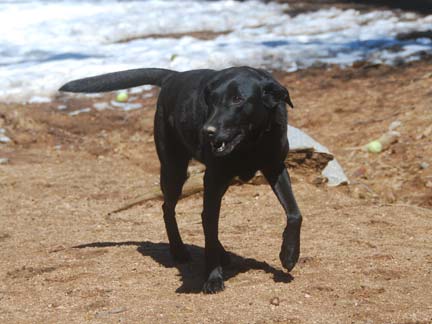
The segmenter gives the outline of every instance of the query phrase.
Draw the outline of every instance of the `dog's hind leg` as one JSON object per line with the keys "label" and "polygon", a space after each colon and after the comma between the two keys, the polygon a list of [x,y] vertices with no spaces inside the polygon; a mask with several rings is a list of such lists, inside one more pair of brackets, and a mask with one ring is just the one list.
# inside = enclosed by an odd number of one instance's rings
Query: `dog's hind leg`
{"label": "dog's hind leg", "polygon": [[162,163],[161,168],[161,187],[164,197],[164,202],[162,206],[165,225],[169,241],[171,254],[176,262],[183,263],[190,260],[190,256],[181,238],[178,227],[175,215],[175,208],[179,199],[183,185],[187,178],[187,167],[189,160],[172,159],[172,163]]}
{"label": "dog's hind leg", "polygon": [[170,251],[175,261],[180,263],[184,263],[190,261],[190,255],[181,238],[175,216],[175,208],[180,197],[183,186],[187,178],[187,169],[190,158],[185,149],[182,149],[181,144],[177,142],[176,137],[166,129],[165,121],[161,117],[161,109],[158,109],[155,120],[155,140],[158,156],[161,164],[160,177],[160,183],[164,198],[164,202],[162,206],[164,220],[170,247]]}

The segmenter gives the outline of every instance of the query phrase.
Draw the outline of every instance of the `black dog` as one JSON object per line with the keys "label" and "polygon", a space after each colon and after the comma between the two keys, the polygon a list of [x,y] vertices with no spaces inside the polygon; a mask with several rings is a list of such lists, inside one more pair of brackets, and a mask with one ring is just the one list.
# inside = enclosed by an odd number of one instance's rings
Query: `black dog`
{"label": "black dog", "polygon": [[154,132],[157,151],[161,165],[161,188],[164,196],[163,213],[172,256],[177,262],[187,262],[190,256],[180,236],[175,216],[175,208],[187,176],[188,163],[193,158],[205,164],[206,168],[204,179],[204,203],[202,215],[202,221],[205,237],[205,247],[206,281],[203,288],[204,293],[214,293],[224,289],[222,266],[229,263],[229,256],[218,239],[218,225],[221,200],[233,177],[237,176],[246,181],[253,177],[258,170],[262,171],[283,207],[287,216],[287,225],[284,231],[280,257],[283,266],[290,271],[298,261],[300,246],[300,231],[302,218],[292,191],[289,175],[284,164],[284,160],[288,152],[286,102],[292,107],[287,89],[282,86],[267,72],[249,67],[234,67],[219,71],[211,70],[196,70],[181,72],[162,69],[138,69],[113,73],[72,81],[61,87],[59,91],[92,93],[122,89],[147,84],[161,86],[155,118]]}

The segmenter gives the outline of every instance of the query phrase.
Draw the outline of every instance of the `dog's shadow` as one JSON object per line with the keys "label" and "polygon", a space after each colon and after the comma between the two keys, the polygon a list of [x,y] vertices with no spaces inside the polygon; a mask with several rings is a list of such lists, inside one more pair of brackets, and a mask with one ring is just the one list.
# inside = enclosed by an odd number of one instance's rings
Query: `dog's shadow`
{"label": "dog's shadow", "polygon": [[[168,243],[155,243],[147,241],[140,242],[138,241],[128,241],[124,242],[97,242],[78,245],[73,247],[78,249],[87,248],[102,248],[122,246],[137,246],[137,251],[144,256],[149,256],[157,262],[167,268],[177,267],[182,283],[180,287],[175,290],[179,293],[200,293],[202,290],[204,266],[204,249],[195,245],[186,245],[192,257],[192,261],[185,264],[179,264],[174,262],[170,254]],[[236,254],[229,252],[231,259],[231,264],[224,268],[224,279],[227,280],[234,277],[240,273],[246,272],[250,270],[260,270],[272,274],[274,282],[283,282],[287,283],[292,281],[293,277],[289,274],[275,268],[263,261],[258,261],[252,258],[245,258]]]}

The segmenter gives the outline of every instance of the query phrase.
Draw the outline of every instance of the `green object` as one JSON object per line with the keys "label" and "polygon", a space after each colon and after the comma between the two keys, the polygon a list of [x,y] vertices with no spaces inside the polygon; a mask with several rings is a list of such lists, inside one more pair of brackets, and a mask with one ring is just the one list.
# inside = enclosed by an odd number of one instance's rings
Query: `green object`
{"label": "green object", "polygon": [[118,93],[116,97],[116,101],[121,102],[126,102],[128,99],[128,93],[126,92],[121,92],[119,93]]}
{"label": "green object", "polygon": [[367,150],[372,153],[380,153],[382,150],[382,145],[380,141],[376,140],[373,141],[367,144]]}

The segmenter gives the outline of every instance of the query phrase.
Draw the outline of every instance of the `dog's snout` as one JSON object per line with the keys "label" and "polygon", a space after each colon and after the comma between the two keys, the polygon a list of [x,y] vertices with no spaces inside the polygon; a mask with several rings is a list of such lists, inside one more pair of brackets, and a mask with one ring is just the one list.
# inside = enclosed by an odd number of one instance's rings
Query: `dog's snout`
{"label": "dog's snout", "polygon": [[203,129],[204,133],[210,138],[213,138],[215,135],[217,130],[216,127],[212,126],[205,126]]}

